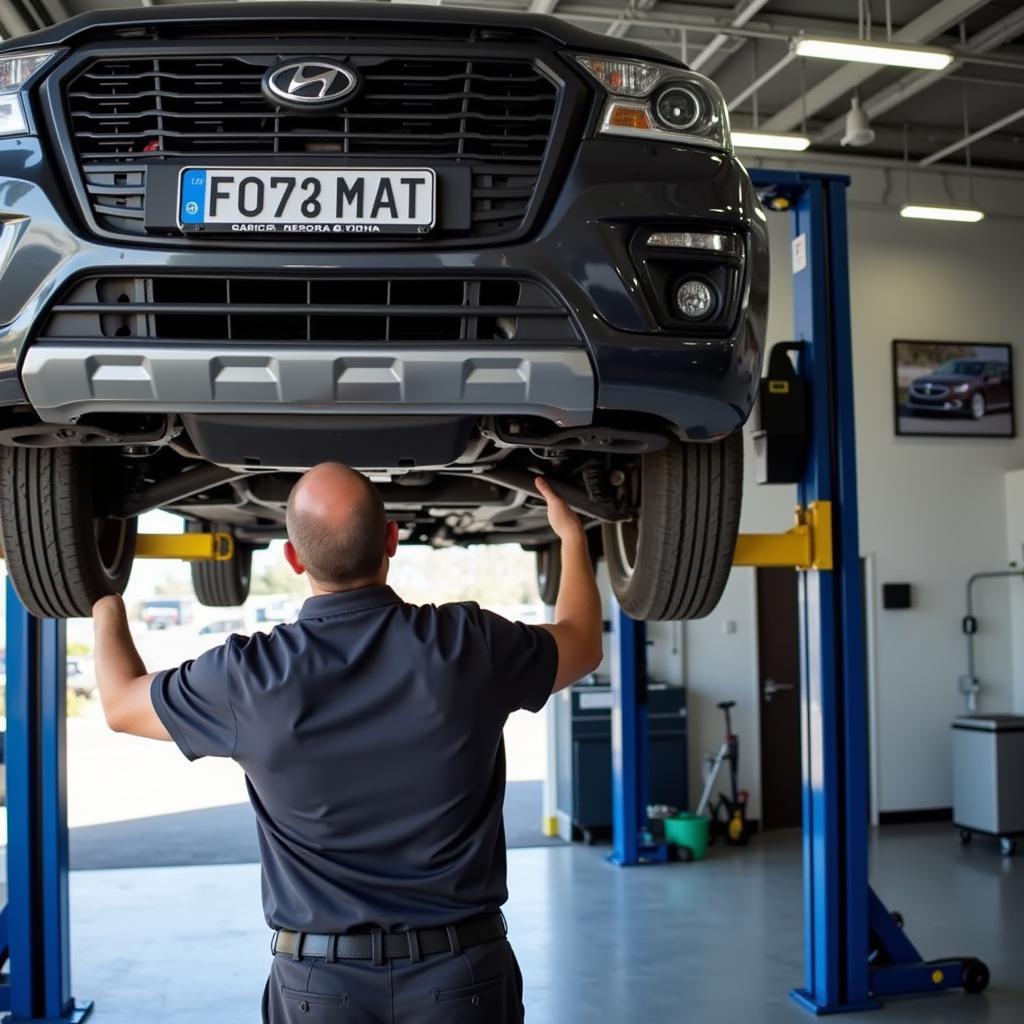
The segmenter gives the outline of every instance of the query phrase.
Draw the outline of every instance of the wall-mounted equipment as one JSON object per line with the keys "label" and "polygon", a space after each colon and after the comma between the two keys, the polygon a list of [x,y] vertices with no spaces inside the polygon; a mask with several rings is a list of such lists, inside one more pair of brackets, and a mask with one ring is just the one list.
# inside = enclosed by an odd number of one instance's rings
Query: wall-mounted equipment
{"label": "wall-mounted equipment", "polygon": [[966,589],[966,614],[962,621],[962,630],[966,638],[967,658],[967,672],[959,677],[958,684],[960,692],[966,699],[966,708],[968,715],[978,712],[978,695],[981,689],[981,684],[975,673],[975,637],[978,631],[978,621],[974,614],[974,588],[977,582],[987,579],[1005,579],[1024,576],[1024,570],[1011,569],[976,573],[969,578]]}
{"label": "wall-mounted equipment", "polygon": [[809,407],[806,383],[797,372],[791,354],[798,354],[803,347],[802,341],[778,342],[772,348],[769,358],[768,375],[761,381],[759,398],[754,413],[754,444],[757,484],[797,483],[802,479],[807,453],[809,430]]}
{"label": "wall-mounted equipment", "polygon": [[883,609],[888,610],[904,610],[912,607],[912,585],[908,583],[887,583],[882,585]]}

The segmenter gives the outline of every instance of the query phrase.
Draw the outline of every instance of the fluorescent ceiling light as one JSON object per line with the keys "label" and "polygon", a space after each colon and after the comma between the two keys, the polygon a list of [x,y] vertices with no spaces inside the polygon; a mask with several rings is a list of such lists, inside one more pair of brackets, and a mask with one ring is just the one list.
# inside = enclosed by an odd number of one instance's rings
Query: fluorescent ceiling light
{"label": "fluorescent ceiling light", "polygon": [[908,204],[901,207],[900,214],[903,218],[975,223],[982,220],[985,216],[984,212],[977,209],[915,205]]}
{"label": "fluorescent ceiling light", "polygon": [[741,131],[733,130],[731,136],[735,148],[740,149],[782,150],[799,152],[807,149],[810,144],[810,139],[803,135],[787,133],[774,133],[754,131]]}
{"label": "fluorescent ceiling light", "polygon": [[832,60],[931,70],[943,70],[953,61],[953,54],[947,50],[929,47],[903,46],[887,43],[819,37],[798,36],[792,43],[793,50],[798,56]]}

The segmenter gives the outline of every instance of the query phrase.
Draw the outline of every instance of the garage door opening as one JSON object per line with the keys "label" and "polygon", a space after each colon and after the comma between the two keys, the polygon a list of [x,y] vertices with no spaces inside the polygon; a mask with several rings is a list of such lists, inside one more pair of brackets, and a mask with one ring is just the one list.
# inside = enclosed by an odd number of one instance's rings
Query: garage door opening
{"label": "garage door opening", "polygon": [[[91,619],[68,621],[68,806],[71,869],[96,869],[175,865],[254,863],[259,859],[254,821],[241,768],[230,759],[204,758],[189,764],[175,746],[112,733],[105,724],[93,673]],[[280,541],[253,553],[251,595],[240,607],[205,607],[195,597],[188,565],[177,561],[137,560],[125,595],[133,636],[149,671],[176,665],[222,643],[233,633],[250,634],[294,619],[309,590],[307,582],[293,573],[284,561]],[[537,592],[534,555],[512,545],[438,549],[410,545],[400,548],[388,581],[402,598],[415,604],[471,600],[507,617],[531,623],[544,621],[544,609]],[[547,757],[545,715],[519,711],[511,717],[505,731],[508,783],[505,806],[506,829],[509,847],[538,846],[556,842],[542,835],[542,791]],[[143,533],[180,532],[180,521],[162,512],[145,516],[139,526]]]}

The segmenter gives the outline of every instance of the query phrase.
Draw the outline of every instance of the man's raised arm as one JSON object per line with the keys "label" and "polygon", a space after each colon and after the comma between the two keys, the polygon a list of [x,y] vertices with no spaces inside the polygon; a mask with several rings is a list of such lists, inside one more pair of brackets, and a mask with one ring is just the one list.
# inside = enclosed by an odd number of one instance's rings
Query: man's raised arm
{"label": "man's raised arm", "polygon": [[578,516],[542,477],[535,484],[547,503],[549,521],[561,544],[561,579],[555,607],[555,622],[542,626],[554,636],[558,649],[559,661],[553,693],[560,691],[594,670],[602,661],[602,612],[599,593],[589,553],[585,531]]}
{"label": "man's raised arm", "polygon": [[154,677],[148,673],[131,636],[123,599],[117,595],[109,595],[98,600],[93,607],[95,638],[94,658],[97,682],[106,720],[111,729],[148,738],[170,740],[170,736],[155,712],[150,695],[150,687]]}

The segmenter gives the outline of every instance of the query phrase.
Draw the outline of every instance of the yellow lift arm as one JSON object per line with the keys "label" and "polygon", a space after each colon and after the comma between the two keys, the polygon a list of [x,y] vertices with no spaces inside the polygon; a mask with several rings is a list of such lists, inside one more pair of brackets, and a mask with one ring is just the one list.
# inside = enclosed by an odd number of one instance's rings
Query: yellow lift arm
{"label": "yellow lift arm", "polygon": [[190,561],[227,561],[232,558],[234,551],[234,541],[231,534],[224,532],[211,533],[143,534],[137,536],[136,557],[156,559],[172,559]]}
{"label": "yellow lift arm", "polygon": [[[797,507],[795,526],[783,534],[742,534],[738,536],[733,562],[734,566],[775,567],[791,567],[797,569],[829,570],[833,568],[831,502],[818,500],[805,509]],[[226,561],[232,558],[234,546],[231,534],[220,533],[145,534],[137,537],[136,556],[142,558],[196,561]]]}
{"label": "yellow lift arm", "polygon": [[808,508],[798,507],[796,511],[796,521],[793,529],[781,534],[742,534],[738,536],[733,562],[734,566],[777,567],[791,567],[801,570],[831,570],[833,566],[832,525],[831,501],[815,501]]}

